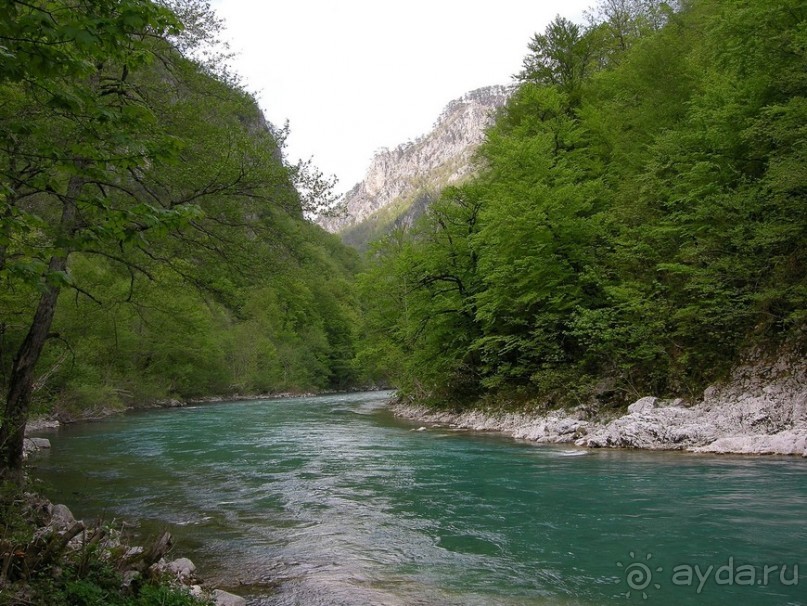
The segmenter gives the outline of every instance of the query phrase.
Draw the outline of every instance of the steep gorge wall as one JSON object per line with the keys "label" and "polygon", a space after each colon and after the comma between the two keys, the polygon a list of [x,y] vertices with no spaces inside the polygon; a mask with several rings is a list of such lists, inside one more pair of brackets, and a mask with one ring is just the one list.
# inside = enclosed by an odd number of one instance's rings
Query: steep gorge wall
{"label": "steep gorge wall", "polygon": [[402,218],[408,223],[446,186],[459,182],[473,172],[473,154],[484,138],[485,129],[492,123],[495,112],[504,105],[512,90],[505,86],[492,86],[473,91],[449,103],[437,120],[432,131],[416,140],[402,144],[394,149],[383,149],[375,155],[363,181],[355,185],[340,201],[340,210],[333,216],[319,218],[318,223],[332,233],[341,233],[347,242],[360,247],[367,242],[363,236],[371,237]]}

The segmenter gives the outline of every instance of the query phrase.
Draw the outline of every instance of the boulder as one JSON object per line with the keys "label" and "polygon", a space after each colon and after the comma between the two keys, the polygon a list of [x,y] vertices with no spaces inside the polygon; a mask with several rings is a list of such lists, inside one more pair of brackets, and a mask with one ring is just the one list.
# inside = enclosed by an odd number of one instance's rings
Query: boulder
{"label": "boulder", "polygon": [[57,531],[66,530],[72,527],[76,522],[76,521],[72,513],[66,505],[58,504],[52,507],[50,526]]}
{"label": "boulder", "polygon": [[59,428],[61,424],[58,420],[39,417],[30,419],[27,421],[25,431],[26,436],[31,433],[47,430]]}
{"label": "boulder", "polygon": [[167,566],[168,570],[180,580],[191,578],[196,569],[194,564],[189,558],[180,558],[170,562]]}
{"label": "boulder", "polygon": [[247,604],[245,599],[237,595],[221,590],[217,589],[213,591],[213,596],[216,606],[246,606]]}
{"label": "boulder", "polygon": [[645,412],[652,410],[656,407],[657,397],[648,396],[640,399],[628,406],[627,410],[629,414]]}
{"label": "boulder", "polygon": [[786,455],[807,456],[807,428],[802,427],[787,430],[774,434],[743,435],[720,438],[708,445],[692,449],[694,452],[726,454],[725,453]]}
{"label": "boulder", "polygon": [[130,570],[123,573],[122,586],[125,588],[130,588],[134,582],[135,583],[140,580],[142,574],[138,571]]}
{"label": "boulder", "polygon": [[23,458],[27,459],[30,454],[38,452],[43,449],[49,449],[51,445],[49,440],[44,438],[25,438],[23,444]]}

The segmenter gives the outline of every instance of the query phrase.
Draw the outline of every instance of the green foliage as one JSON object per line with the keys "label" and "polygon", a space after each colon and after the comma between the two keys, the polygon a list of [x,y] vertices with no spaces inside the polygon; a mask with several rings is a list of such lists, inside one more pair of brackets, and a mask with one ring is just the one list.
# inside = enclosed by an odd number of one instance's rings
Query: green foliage
{"label": "green foliage", "polygon": [[[340,237],[344,243],[363,253],[368,253],[370,243],[380,239],[386,233],[400,226],[411,223],[412,219],[418,217],[437,197],[432,188],[420,188],[412,195],[400,197],[390,204],[376,211],[359,223],[347,227],[340,232]],[[438,178],[443,177],[443,172],[449,175],[450,171],[440,171]]]}
{"label": "green foliage", "polygon": [[[299,245],[290,252],[311,255],[301,261],[282,258],[283,265],[268,276],[247,271],[255,284],[241,284],[241,276],[231,275],[227,284],[219,278],[214,286],[205,282],[201,291],[188,285],[184,277],[163,268],[152,280],[137,280],[132,290],[131,276],[110,260],[77,257],[70,269],[76,280],[94,292],[104,293],[100,303],[74,293],[64,293],[54,325],[62,338],[47,350],[40,365],[43,370],[38,387],[39,398],[69,416],[127,405],[137,405],[169,397],[190,398],[214,394],[241,394],[338,389],[346,389],[359,381],[354,359],[358,304],[354,298],[350,265],[355,262],[354,253],[342,250],[342,244],[313,226],[304,226],[310,237],[307,245]],[[216,266],[207,263],[208,280]]]}
{"label": "green foliage", "polygon": [[206,606],[209,601],[193,597],[187,590],[155,583],[148,583],[141,586],[137,592],[127,592],[121,588],[122,577],[102,561],[93,561],[90,569],[84,576],[72,578],[76,572],[68,569],[66,573],[67,580],[59,582],[33,582],[32,588],[36,596],[31,604],[47,606]]}
{"label": "green foliage", "polygon": [[0,606],[14,606],[18,604],[28,604],[32,606],[205,606],[211,602],[197,598],[184,589],[150,582],[142,585],[136,592],[130,591],[122,588],[122,577],[107,563],[99,559],[94,559],[89,563],[89,570],[79,574],[74,566],[67,566],[61,570],[59,578],[54,579],[47,575],[32,578],[25,586],[10,585],[0,596]]}
{"label": "green foliage", "polygon": [[558,15],[547,27],[543,34],[536,34],[529,44],[530,53],[523,62],[523,70],[517,75],[520,81],[556,86],[575,99],[580,86],[587,76],[591,65],[591,37],[584,36],[580,26]]}
{"label": "green foliage", "polygon": [[[205,2],[71,2],[55,1],[10,4],[0,17],[0,385],[29,384],[37,410],[59,409],[67,414],[120,407],[171,397],[185,398],[219,394],[345,389],[360,379],[354,352],[359,313],[352,285],[359,259],[332,237],[306,222],[303,216],[329,196],[328,182],[309,164],[289,166],[282,155],[286,132],[267,125],[256,103],[213,58],[191,59],[203,45],[211,44],[218,24]],[[18,366],[15,358],[35,361],[35,373]],[[40,336],[37,347],[25,340],[34,326]],[[28,404],[21,400],[13,415],[25,414]]]}
{"label": "green foliage", "polygon": [[[804,203],[807,47],[805,6],[794,0],[776,5],[757,0],[727,4],[712,0],[686,2],[677,14],[663,3],[602,0],[588,29],[558,18],[531,42],[521,85],[489,132],[480,154],[482,172],[472,183],[447,192],[417,228],[381,243],[362,282],[372,303],[369,315],[377,332],[407,360],[394,379],[406,393],[455,405],[494,397],[563,402],[601,396],[603,402],[622,401],[646,393],[690,395],[718,376],[751,344],[774,347],[780,340],[798,338],[804,328],[807,207]],[[471,220],[467,200],[475,201]]]}

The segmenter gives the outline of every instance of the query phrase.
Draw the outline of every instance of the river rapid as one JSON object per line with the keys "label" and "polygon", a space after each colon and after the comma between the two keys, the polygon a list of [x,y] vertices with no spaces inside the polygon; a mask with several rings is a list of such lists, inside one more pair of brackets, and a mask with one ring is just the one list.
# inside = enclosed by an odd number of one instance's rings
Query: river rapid
{"label": "river rapid", "polygon": [[48,436],[53,447],[35,458],[33,474],[53,501],[66,503],[79,518],[135,522],[142,536],[169,529],[178,540],[174,555],[191,557],[208,583],[248,597],[253,604],[322,606],[465,605],[593,605],[638,603],[672,605],[807,605],[807,459],[718,456],[634,451],[594,450],[522,443],[494,435],[457,431],[447,427],[422,429],[393,417],[385,406],[389,392],[356,394],[212,404],[131,414],[70,426]]}

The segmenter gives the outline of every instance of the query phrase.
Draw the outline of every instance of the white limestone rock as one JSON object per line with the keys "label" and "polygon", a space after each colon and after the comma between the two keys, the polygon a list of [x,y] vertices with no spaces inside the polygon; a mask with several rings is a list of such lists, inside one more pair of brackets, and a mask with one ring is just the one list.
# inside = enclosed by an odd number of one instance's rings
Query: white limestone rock
{"label": "white limestone rock", "polygon": [[807,456],[807,367],[799,355],[781,355],[773,362],[753,357],[745,364],[738,366],[724,384],[711,386],[704,391],[702,400],[688,407],[682,399],[663,400],[650,396],[639,399],[628,407],[627,414],[615,419],[589,419],[584,411],[553,411],[541,414],[487,412],[475,410],[458,413],[434,412],[423,407],[400,405],[393,409],[397,415],[417,421],[442,424],[479,431],[498,431],[519,439],[551,443],[570,443],[589,448],[615,447],[660,450],[688,450],[696,452],[752,454],[779,454]]}
{"label": "white limestone rock", "polygon": [[727,454],[786,455],[807,456],[807,426],[783,431],[775,434],[763,434],[734,436],[720,438],[705,446],[693,448],[693,452]]}
{"label": "white limestone rock", "polygon": [[57,531],[67,530],[75,524],[76,520],[68,507],[62,504],[58,504],[53,506],[51,513],[50,527]]}
{"label": "white limestone rock", "polygon": [[234,594],[222,590],[216,589],[213,592],[213,596],[216,606],[247,606],[247,601],[243,598]]}
{"label": "white limestone rock", "polygon": [[654,409],[658,400],[659,399],[655,397],[650,396],[644,397],[629,405],[627,410],[629,414],[636,413],[646,412]]}
{"label": "white limestone rock", "polygon": [[25,434],[27,435],[31,433],[45,430],[56,429],[60,427],[61,423],[57,420],[44,417],[36,417],[28,420],[25,429]]}
{"label": "white limestone rock", "polygon": [[175,575],[178,579],[182,580],[191,579],[196,569],[196,567],[190,559],[186,558],[179,558],[168,563],[167,567],[170,572]]}
{"label": "white limestone rock", "polygon": [[[493,86],[475,90],[449,103],[435,123],[432,131],[414,141],[402,144],[393,149],[381,149],[373,158],[363,181],[357,184],[341,198],[340,205],[344,212],[335,216],[319,217],[316,221],[328,231],[335,233],[344,231],[363,222],[377,218],[380,212],[397,203],[413,202],[419,193],[428,188],[438,193],[443,187],[459,182],[473,172],[472,155],[484,138],[485,130],[492,122],[495,111],[505,104],[512,91],[511,87]],[[399,220],[409,225],[419,210],[413,205]]]}
{"label": "white limestone rock", "polygon": [[23,458],[27,459],[30,454],[37,453],[44,449],[50,449],[51,445],[49,440],[45,438],[24,438],[23,445]]}

